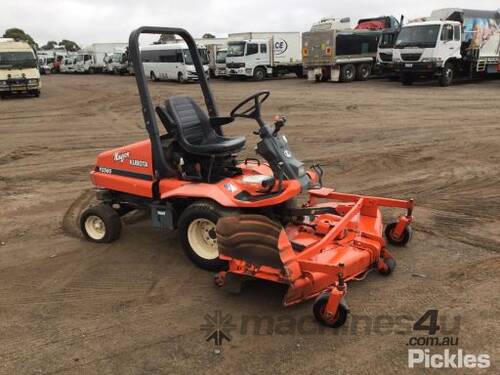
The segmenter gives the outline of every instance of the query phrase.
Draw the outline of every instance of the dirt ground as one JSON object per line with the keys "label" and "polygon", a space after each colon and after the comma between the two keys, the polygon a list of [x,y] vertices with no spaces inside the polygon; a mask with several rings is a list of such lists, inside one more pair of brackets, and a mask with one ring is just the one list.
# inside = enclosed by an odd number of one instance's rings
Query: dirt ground
{"label": "dirt ground", "polygon": [[[325,165],[325,184],[341,191],[416,199],[414,237],[408,248],[393,249],[399,266],[388,279],[372,272],[365,281],[350,284],[347,299],[352,312],[346,325],[338,330],[322,329],[312,320],[312,302],[288,308],[281,307],[282,288],[260,283],[248,286],[240,295],[230,295],[214,287],[211,273],[195,268],[184,255],[174,233],[164,233],[150,227],[147,221],[129,219],[118,242],[107,245],[92,244],[80,239],[73,221],[92,193],[89,173],[98,152],[146,138],[134,77],[44,75],[42,97],[0,100],[0,314],[0,374],[74,373],[97,374],[224,373],[383,374],[422,373],[426,371],[408,369],[408,339],[423,332],[410,332],[414,321],[429,309],[438,309],[441,328],[437,337],[445,336],[444,323],[461,322],[452,333],[465,353],[491,355],[491,368],[466,372],[491,374],[500,372],[500,215],[500,79],[439,88],[434,82],[402,88],[399,83],[382,80],[344,84],[314,84],[296,78],[261,82],[211,82],[221,113],[226,113],[245,95],[263,87],[273,91],[264,108],[266,118],[285,113],[289,120],[284,130],[297,156],[309,165],[316,161]],[[224,342],[219,355],[202,327],[218,309],[223,316],[230,316],[232,327],[224,327],[233,339]],[[175,94],[189,94],[201,100],[198,85],[161,82],[149,85],[157,102]],[[255,123],[243,119],[227,127],[228,133],[248,136],[244,157],[253,155]],[[255,332],[252,318],[264,319],[266,327]],[[402,317],[404,322],[396,329],[392,323]],[[446,347],[433,347],[430,352],[441,353]]]}

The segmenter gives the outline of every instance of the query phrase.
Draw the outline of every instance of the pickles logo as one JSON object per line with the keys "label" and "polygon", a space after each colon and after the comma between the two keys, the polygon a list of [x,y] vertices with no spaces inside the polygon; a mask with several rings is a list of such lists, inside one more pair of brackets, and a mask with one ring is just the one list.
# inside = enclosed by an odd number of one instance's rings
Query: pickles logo
{"label": "pickles logo", "polygon": [[276,55],[280,55],[286,52],[286,51],[288,47],[287,42],[283,39],[279,38],[274,41],[274,50]]}

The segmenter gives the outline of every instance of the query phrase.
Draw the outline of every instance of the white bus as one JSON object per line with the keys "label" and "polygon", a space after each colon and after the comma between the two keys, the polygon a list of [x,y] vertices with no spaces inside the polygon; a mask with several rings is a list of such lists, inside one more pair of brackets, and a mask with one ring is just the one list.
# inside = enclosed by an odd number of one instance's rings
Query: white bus
{"label": "white bus", "polygon": [[[176,80],[180,82],[194,81],[198,79],[191,55],[185,43],[180,42],[176,43],[152,45],[141,48],[141,55],[145,74],[149,76],[151,80],[157,81],[161,79]],[[209,70],[207,52],[206,48],[202,46],[198,46],[198,51],[202,61],[204,70],[207,78]]]}

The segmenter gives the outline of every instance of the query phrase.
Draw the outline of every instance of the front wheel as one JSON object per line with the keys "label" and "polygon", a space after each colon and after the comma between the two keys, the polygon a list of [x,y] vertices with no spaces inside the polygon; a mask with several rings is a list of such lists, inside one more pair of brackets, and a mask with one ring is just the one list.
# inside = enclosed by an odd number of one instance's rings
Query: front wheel
{"label": "front wheel", "polygon": [[158,79],[153,71],[151,71],[150,74],[150,80],[153,81],[158,81]]}
{"label": "front wheel", "polygon": [[227,268],[227,262],[219,259],[219,253],[217,244],[216,225],[220,217],[236,214],[236,211],[226,209],[210,201],[200,201],[192,204],[183,211],[178,222],[179,236],[182,247],[186,254],[192,262],[200,268],[212,271],[220,271]]}
{"label": "front wheel", "polygon": [[443,67],[441,75],[439,78],[439,83],[441,87],[445,87],[450,86],[452,82],[454,77],[454,73],[453,66],[450,64],[446,64],[444,68]]}
{"label": "front wheel", "polygon": [[266,71],[263,69],[265,68],[257,67],[259,68],[255,68],[253,75],[254,80],[258,81],[262,81],[266,76]]}
{"label": "front wheel", "polygon": [[100,243],[109,243],[119,238],[121,231],[121,222],[119,214],[110,206],[105,204],[102,204],[88,208],[80,215],[80,228],[83,235],[88,241]]}

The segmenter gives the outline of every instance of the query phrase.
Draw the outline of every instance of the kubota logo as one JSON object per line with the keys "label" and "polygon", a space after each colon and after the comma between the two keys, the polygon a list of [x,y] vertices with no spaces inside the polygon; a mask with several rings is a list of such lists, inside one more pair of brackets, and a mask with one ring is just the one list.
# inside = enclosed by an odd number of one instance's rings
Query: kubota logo
{"label": "kubota logo", "polygon": [[125,159],[129,158],[130,155],[128,151],[126,152],[117,152],[113,153],[113,160],[117,162],[123,163]]}

